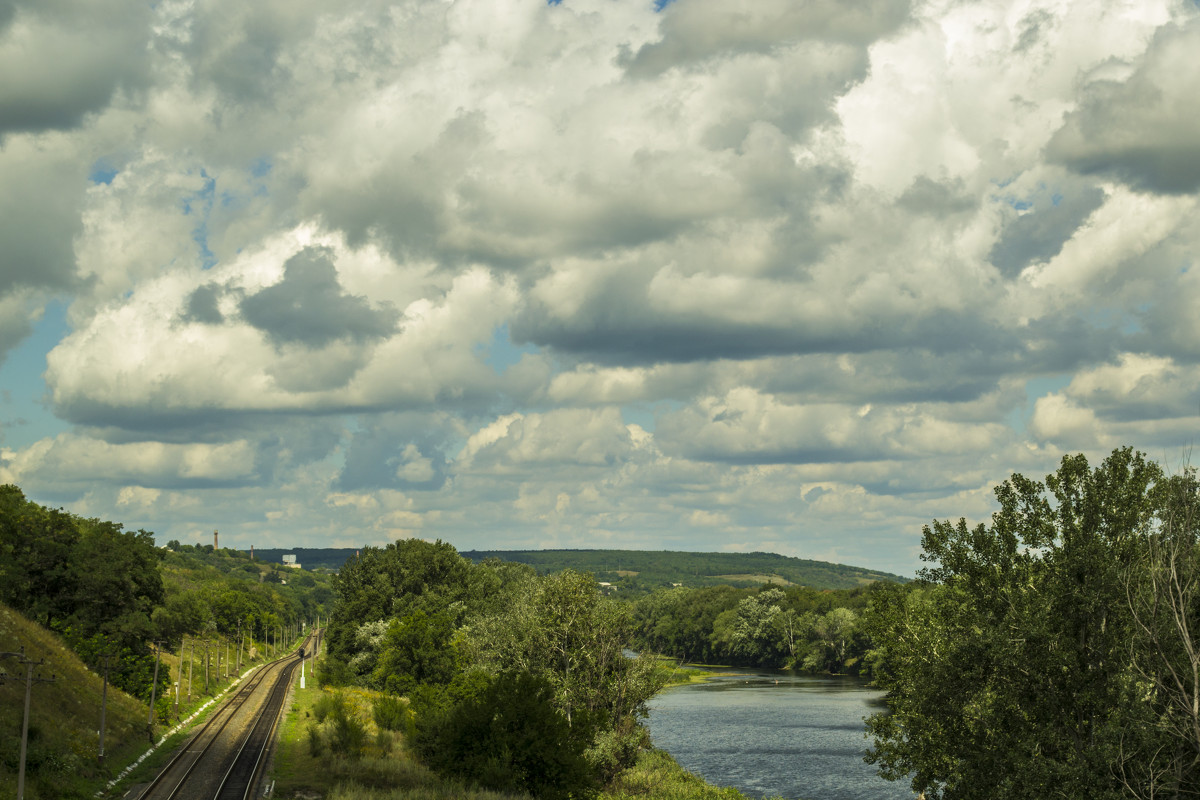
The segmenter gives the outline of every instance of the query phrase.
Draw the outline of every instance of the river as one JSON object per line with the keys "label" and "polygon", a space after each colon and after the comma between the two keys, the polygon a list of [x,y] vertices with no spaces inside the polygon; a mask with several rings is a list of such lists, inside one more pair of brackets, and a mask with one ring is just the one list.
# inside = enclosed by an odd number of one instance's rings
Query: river
{"label": "river", "polygon": [[654,745],[670,753],[684,768],[717,786],[734,786],[750,797],[805,798],[811,800],[911,800],[913,795],[906,782],[888,782],[877,776],[875,767],[861,761],[868,742],[864,737],[863,717],[882,709],[881,693],[852,678],[748,671],[669,689],[651,699],[648,723]]}

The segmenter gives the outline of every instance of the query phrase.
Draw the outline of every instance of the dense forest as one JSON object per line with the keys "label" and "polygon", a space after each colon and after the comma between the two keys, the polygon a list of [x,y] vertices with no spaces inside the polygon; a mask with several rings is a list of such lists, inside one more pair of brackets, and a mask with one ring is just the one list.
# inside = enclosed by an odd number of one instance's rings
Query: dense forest
{"label": "dense forest", "polygon": [[406,697],[411,740],[433,769],[501,791],[527,791],[539,797],[589,796],[631,762],[648,740],[638,721],[659,683],[653,663],[646,657],[629,658],[624,651],[632,630],[631,608],[599,593],[593,575],[568,570],[544,576],[526,565],[490,559],[476,564],[460,556],[449,543],[402,540],[383,548],[364,547],[359,557],[346,563],[334,578],[335,606],[327,628],[327,654],[317,671],[323,685],[361,685],[385,694],[380,701],[386,709],[388,697]]}
{"label": "dense forest", "polygon": [[869,676],[871,672],[871,640],[863,626],[863,618],[882,582],[858,589],[821,591],[803,587],[765,587],[754,591],[727,586],[691,588],[681,587],[657,591],[638,599],[633,606],[635,625],[633,647],[672,657],[682,662],[793,669],[810,672]]}

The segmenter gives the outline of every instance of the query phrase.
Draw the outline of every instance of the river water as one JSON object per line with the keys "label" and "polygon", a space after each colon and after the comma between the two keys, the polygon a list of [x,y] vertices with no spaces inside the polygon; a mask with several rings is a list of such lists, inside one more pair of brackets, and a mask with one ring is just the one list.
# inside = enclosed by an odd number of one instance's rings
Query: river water
{"label": "river water", "polygon": [[882,709],[881,692],[869,688],[859,679],[785,673],[741,672],[735,675],[668,689],[651,699],[648,723],[654,745],[670,753],[684,768],[717,786],[734,786],[749,796],[815,800],[911,800],[913,794],[905,781],[889,782],[877,776],[875,767],[861,760],[869,741],[864,738],[863,718]]}

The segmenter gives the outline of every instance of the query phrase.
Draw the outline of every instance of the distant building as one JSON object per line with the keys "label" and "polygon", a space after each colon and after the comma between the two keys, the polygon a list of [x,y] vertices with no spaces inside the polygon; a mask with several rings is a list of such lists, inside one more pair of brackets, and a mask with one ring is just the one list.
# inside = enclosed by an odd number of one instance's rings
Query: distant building
{"label": "distant building", "polygon": [[285,567],[297,569],[301,568],[301,564],[296,562],[296,556],[293,554],[287,554],[282,556],[282,562]]}

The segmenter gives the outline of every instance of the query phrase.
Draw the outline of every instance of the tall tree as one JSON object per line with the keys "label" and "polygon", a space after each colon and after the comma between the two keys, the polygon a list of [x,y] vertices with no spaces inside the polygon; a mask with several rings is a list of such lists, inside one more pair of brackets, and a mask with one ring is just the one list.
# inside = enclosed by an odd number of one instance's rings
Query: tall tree
{"label": "tall tree", "polygon": [[933,565],[920,573],[928,588],[913,593],[889,592],[876,595],[868,629],[885,656],[877,661],[877,682],[887,690],[891,714],[873,715],[867,722],[876,742],[868,757],[889,779],[910,776],[913,788],[931,798],[1121,797],[1127,790],[1113,768],[1127,751],[1150,756],[1157,734],[1148,723],[1143,689],[1134,678],[1129,643],[1134,631],[1124,580],[1128,564],[1157,522],[1154,488],[1162,476],[1158,466],[1123,448],[1092,470],[1083,455],[1064,457],[1059,470],[1040,483],[1016,474],[995,490],[1000,506],[989,526],[937,521],[924,529],[922,557]]}
{"label": "tall tree", "polygon": [[1122,750],[1117,770],[1132,795],[1142,798],[1200,795],[1200,640],[1200,511],[1200,484],[1194,469],[1188,468],[1160,484],[1161,527],[1148,536],[1131,563],[1126,586],[1134,623],[1134,664],[1153,711],[1153,722],[1162,737],[1152,759],[1131,747]]}

